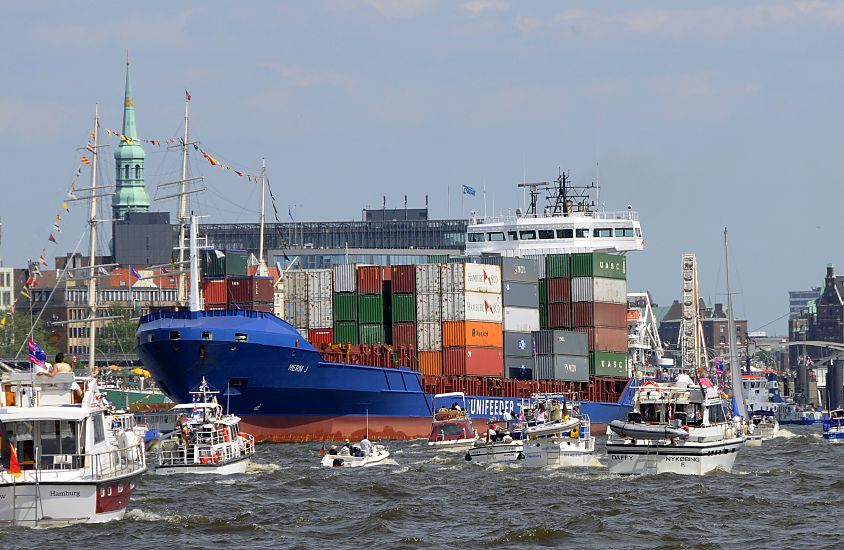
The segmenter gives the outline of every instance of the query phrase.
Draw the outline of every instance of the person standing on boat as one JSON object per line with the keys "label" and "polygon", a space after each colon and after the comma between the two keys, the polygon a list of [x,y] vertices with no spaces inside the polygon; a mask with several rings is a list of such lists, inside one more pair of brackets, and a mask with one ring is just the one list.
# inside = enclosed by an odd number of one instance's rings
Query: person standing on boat
{"label": "person standing on boat", "polygon": [[368,434],[365,434],[364,438],[360,442],[360,448],[365,458],[371,454],[372,446],[371,442],[368,438]]}

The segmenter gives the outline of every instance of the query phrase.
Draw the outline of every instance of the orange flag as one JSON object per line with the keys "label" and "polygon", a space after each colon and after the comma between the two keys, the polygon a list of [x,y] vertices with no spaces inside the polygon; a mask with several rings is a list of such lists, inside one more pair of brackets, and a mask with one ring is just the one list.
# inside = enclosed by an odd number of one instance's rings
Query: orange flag
{"label": "orange flag", "polygon": [[9,469],[7,471],[16,478],[20,477],[22,474],[22,472],[14,446],[10,441],[11,452]]}

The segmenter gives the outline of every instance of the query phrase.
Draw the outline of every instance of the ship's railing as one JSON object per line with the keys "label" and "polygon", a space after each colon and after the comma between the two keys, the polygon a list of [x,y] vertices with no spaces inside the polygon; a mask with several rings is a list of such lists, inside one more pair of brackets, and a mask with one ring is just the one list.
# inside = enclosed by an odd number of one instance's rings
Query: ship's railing
{"label": "ship's railing", "polygon": [[263,318],[277,319],[277,317],[271,313],[249,310],[204,310],[202,311],[165,311],[150,313],[141,317],[140,323],[142,324],[161,319],[193,319],[215,317],[230,317]]}
{"label": "ship's railing", "polygon": [[[74,479],[85,480],[103,480],[137,473],[143,470],[146,465],[143,440],[130,446],[96,453],[66,454],[47,454],[37,453],[34,462],[21,461],[21,465],[25,475],[29,471],[65,471],[69,472],[75,471]],[[12,475],[3,471],[0,475],[0,482],[8,481],[4,477]]]}
{"label": "ship's railing", "polygon": [[254,438],[250,435],[242,443],[238,440],[214,444],[200,443],[193,443],[185,444],[174,439],[164,441],[159,448],[158,466],[174,466],[196,464],[214,464],[231,460],[254,453]]}
{"label": "ship's railing", "polygon": [[470,219],[470,225],[474,225],[488,223],[507,223],[514,222],[518,219],[579,219],[612,220],[618,220],[639,221],[639,215],[637,211],[627,210],[621,211],[605,211],[573,212],[569,214],[559,213],[524,214],[518,215],[513,214],[494,216],[487,216],[482,218]]}

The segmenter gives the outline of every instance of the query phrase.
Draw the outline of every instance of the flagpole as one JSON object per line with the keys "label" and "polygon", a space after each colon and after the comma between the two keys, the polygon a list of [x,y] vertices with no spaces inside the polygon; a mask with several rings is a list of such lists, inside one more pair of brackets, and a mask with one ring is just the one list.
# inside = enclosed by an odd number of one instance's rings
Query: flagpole
{"label": "flagpole", "polygon": [[266,164],[265,159],[262,159],[261,176],[261,197],[260,220],[259,253],[259,264],[257,270],[257,275],[262,276],[267,276],[267,268],[264,256],[265,211],[266,179]]}

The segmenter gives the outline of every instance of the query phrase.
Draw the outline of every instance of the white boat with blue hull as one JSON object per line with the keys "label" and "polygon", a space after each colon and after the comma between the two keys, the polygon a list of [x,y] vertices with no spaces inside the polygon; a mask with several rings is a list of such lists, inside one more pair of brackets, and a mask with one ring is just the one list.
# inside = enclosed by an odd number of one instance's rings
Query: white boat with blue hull
{"label": "white boat with blue hull", "polygon": [[844,409],[837,409],[830,412],[828,420],[825,421],[823,425],[823,439],[829,443],[840,444],[844,444]]}
{"label": "white boat with blue hull", "polygon": [[657,383],[649,380],[637,391],[634,409],[627,422],[610,423],[610,433],[606,445],[609,472],[617,474],[652,474],[671,473],[691,475],[702,475],[717,469],[728,471],[732,469],[738,450],[744,445],[744,439],[726,417],[720,391],[708,384],[694,386],[688,376],[681,375],[675,383]]}

